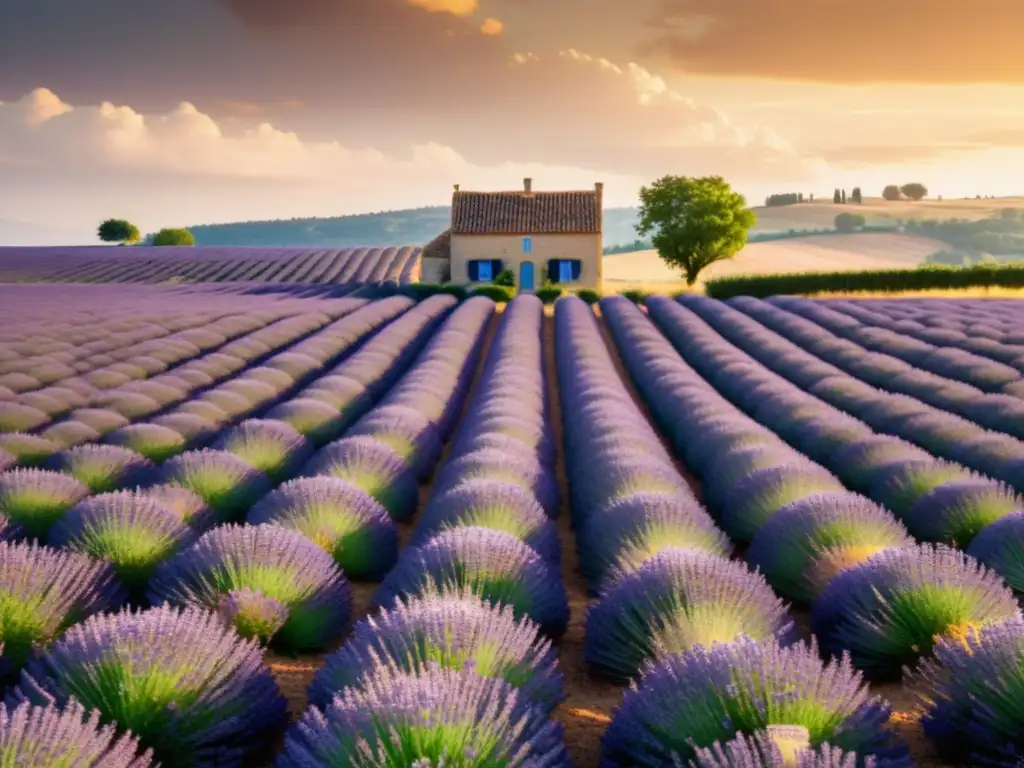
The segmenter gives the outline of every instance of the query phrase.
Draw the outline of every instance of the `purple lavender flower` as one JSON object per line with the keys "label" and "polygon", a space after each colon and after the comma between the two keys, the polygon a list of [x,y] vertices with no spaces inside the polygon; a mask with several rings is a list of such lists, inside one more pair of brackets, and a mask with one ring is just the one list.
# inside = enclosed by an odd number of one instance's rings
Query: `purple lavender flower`
{"label": "purple lavender flower", "polygon": [[720,451],[713,460],[708,461],[706,470],[701,476],[701,484],[705,501],[711,508],[720,508],[727,498],[733,487],[757,470],[786,466],[796,466],[808,468],[817,468],[809,459],[780,442],[775,444],[767,443],[759,443],[752,445],[745,445]]}
{"label": "purple lavender flower", "polygon": [[35,648],[49,644],[67,627],[96,612],[119,606],[125,598],[124,590],[114,577],[110,566],[77,553],[55,550],[32,543],[4,543],[0,544],[0,603],[2,610],[0,629],[0,670],[5,675],[17,671]]}
{"label": "purple lavender flower", "polygon": [[433,486],[435,495],[460,483],[475,480],[487,480],[515,484],[530,492],[550,517],[556,517],[560,502],[560,492],[553,472],[542,464],[537,457],[526,454],[509,454],[497,449],[478,449],[453,458],[439,471]]}
{"label": "purple lavender flower", "polygon": [[129,420],[120,414],[112,410],[97,408],[81,408],[71,412],[70,419],[83,423],[101,434],[106,434],[129,424]]}
{"label": "purple lavender flower", "polygon": [[0,433],[25,432],[37,429],[50,421],[50,417],[44,412],[36,408],[14,402],[6,401],[0,403]]}
{"label": "purple lavender flower", "polygon": [[25,536],[44,540],[52,525],[72,507],[90,493],[90,489],[75,478],[62,473],[37,469],[15,469],[0,475],[0,512],[8,521],[24,531]]}
{"label": "purple lavender flower", "polygon": [[1001,518],[984,527],[973,540],[966,553],[1001,575],[1008,585],[1018,593],[1024,593],[1024,511],[1017,511]]}
{"label": "purple lavender flower", "polygon": [[748,640],[675,654],[647,665],[639,682],[632,685],[602,739],[601,768],[658,768],[669,765],[687,765],[697,750],[734,737],[738,733],[753,735],[772,725],[804,726],[814,747],[827,741],[835,748],[897,761],[904,759],[908,750],[887,727],[891,707],[876,697],[871,697],[859,674],[846,658],[824,664],[815,645],[796,644],[784,648],[773,642],[758,643]]}
{"label": "purple lavender flower", "polygon": [[195,492],[181,486],[168,484],[151,486],[139,490],[147,496],[153,499],[163,507],[173,511],[187,524],[196,531],[204,531],[216,524],[217,518],[214,510],[207,505],[204,499]]}
{"label": "purple lavender flower", "polygon": [[154,469],[154,464],[140,454],[129,449],[114,445],[85,445],[60,452],[51,458],[48,464],[53,469],[71,475],[89,487],[93,493],[102,493],[133,484],[137,484],[146,478]]}
{"label": "purple lavender flower", "polygon": [[433,667],[416,676],[383,672],[366,681],[362,688],[351,688],[339,693],[323,711],[313,706],[289,731],[277,768],[298,768],[338,764],[366,767],[392,765],[415,766],[544,766],[552,768],[567,768],[570,764],[560,724],[548,719],[546,711],[521,695],[518,690],[504,681],[477,674],[471,662],[459,669]]}
{"label": "purple lavender flower", "polygon": [[137,491],[122,491],[101,494],[85,499],[70,510],[50,531],[49,543],[53,546],[69,549],[112,564],[118,578],[135,598],[141,597],[157,566],[194,538],[195,533],[175,510],[163,506],[151,496]]}
{"label": "purple lavender flower", "polygon": [[323,445],[341,434],[349,423],[351,418],[328,403],[310,398],[300,397],[277,405],[268,412],[264,418],[286,422],[316,445]]}
{"label": "purple lavender flower", "polygon": [[756,470],[734,486],[727,496],[722,509],[721,524],[733,538],[743,542],[749,542],[770,518],[786,505],[817,493],[841,492],[845,490],[837,478],[820,467],[783,466]]}
{"label": "purple lavender flower", "polygon": [[94,405],[116,412],[131,420],[143,418],[161,409],[161,405],[151,397],[142,393],[126,391],[112,391],[95,400]]}
{"label": "purple lavender flower", "polygon": [[990,624],[982,629],[971,629],[964,636],[943,638],[934,648],[934,659],[924,661],[914,679],[923,710],[921,722],[925,734],[945,756],[966,761],[973,765],[1018,766],[1024,754],[1024,708],[1021,697],[1024,690],[1024,620],[1017,616],[1004,622]]}
{"label": "purple lavender flower", "polygon": [[18,463],[17,457],[0,447],[0,474],[13,467]]}
{"label": "purple lavender flower", "polygon": [[405,461],[390,449],[371,438],[345,438],[330,444],[321,449],[302,470],[302,476],[329,476],[346,482],[369,494],[386,509],[394,520],[406,520],[414,514],[419,501],[419,488],[416,477]]}
{"label": "purple lavender flower", "polygon": [[398,556],[398,530],[385,508],[365,492],[343,480],[328,476],[290,480],[268,495],[250,510],[247,520],[252,524],[268,523],[299,532],[329,553],[350,579],[378,581],[394,566]]}
{"label": "purple lavender flower", "polygon": [[424,595],[396,605],[358,623],[348,641],[329,657],[310,685],[309,700],[314,705],[325,709],[334,696],[346,688],[361,686],[365,680],[374,679],[382,666],[397,673],[422,674],[434,663],[457,669],[472,661],[477,675],[499,678],[520,690],[524,696],[550,712],[564,697],[562,676],[557,669],[557,657],[550,641],[538,635],[538,627],[529,620],[516,618],[511,607],[493,606],[466,589],[450,592]]}
{"label": "purple lavender flower", "polygon": [[644,662],[700,645],[707,647],[717,643],[729,643],[742,636],[760,640],[777,636],[788,642],[794,637],[794,627],[785,605],[775,596],[762,576],[749,570],[742,564],[690,550],[666,549],[608,587],[586,615],[585,656],[588,666],[599,674],[626,683],[639,672]]}
{"label": "purple lavender flower", "polygon": [[910,443],[888,435],[876,435],[847,444],[838,448],[828,464],[834,467],[839,476],[851,489],[866,493],[870,490],[872,479],[877,469],[889,465],[896,465],[913,461],[929,461],[932,457],[925,451]]}
{"label": "purple lavender flower", "polygon": [[151,583],[149,597],[154,604],[193,605],[217,611],[244,637],[252,637],[290,651],[302,651],[324,648],[339,638],[347,628],[351,613],[351,599],[347,582],[329,554],[301,534],[271,525],[245,526],[225,525],[206,533],[193,545],[161,565]]}
{"label": "purple lavender flower", "polygon": [[903,462],[882,465],[873,473],[869,496],[900,516],[904,515],[916,501],[935,488],[946,483],[977,480],[978,476],[961,466],[944,461],[932,460]]}
{"label": "purple lavender flower", "polygon": [[1024,510],[1024,501],[1005,485],[993,481],[975,480],[946,483],[935,488],[921,497],[908,509],[903,518],[910,533],[922,541],[945,543],[961,549],[966,549],[977,535],[987,526],[1011,513]]}
{"label": "purple lavender flower", "polygon": [[150,423],[171,429],[179,434],[189,443],[200,441],[210,437],[216,433],[219,429],[218,423],[195,414],[179,412],[156,417]]}
{"label": "purple lavender flower", "polygon": [[58,445],[65,449],[100,440],[103,436],[100,432],[85,423],[73,419],[62,421],[52,424],[40,433],[41,437]]}
{"label": "purple lavender flower", "polygon": [[106,442],[130,449],[156,463],[161,463],[186,449],[187,441],[181,434],[169,427],[151,423],[133,424],[115,431],[107,435]]}
{"label": "purple lavender flower", "polygon": [[655,555],[668,548],[690,549],[724,557],[730,554],[733,545],[696,501],[687,496],[661,493],[639,493],[620,499],[596,511],[577,531],[581,570],[595,590],[607,576],[611,581],[637,569]]}
{"label": "purple lavender flower", "polygon": [[962,553],[942,545],[922,545],[915,547],[884,550],[857,566],[840,572],[822,592],[813,605],[811,627],[826,651],[836,654],[848,651],[857,667],[877,678],[898,677],[902,668],[914,665],[920,657],[928,655],[936,642],[944,635],[961,636],[972,628],[983,629],[991,623],[1021,615],[1017,601],[998,575]]}
{"label": "purple lavender flower", "polygon": [[388,447],[406,461],[419,478],[427,477],[441,454],[442,443],[436,425],[418,410],[412,407],[396,405],[385,405],[371,411],[346,432],[347,437],[368,437]]}
{"label": "purple lavender flower", "polygon": [[417,523],[416,529],[409,543],[413,546],[422,545],[439,532],[453,528],[473,526],[507,532],[524,542],[554,568],[559,567],[561,556],[560,540],[553,523],[533,496],[518,486],[501,482],[478,480],[459,484],[433,497]]}
{"label": "purple lavender flower", "polygon": [[0,448],[15,457],[20,467],[35,467],[41,465],[52,455],[61,449],[59,445],[40,436],[20,433],[12,433],[8,434],[0,434]]}
{"label": "purple lavender flower", "polygon": [[274,482],[279,482],[290,476],[313,455],[313,445],[289,423],[267,419],[249,419],[228,430],[212,447],[238,456],[257,469],[263,472]]}
{"label": "purple lavender flower", "polygon": [[162,480],[166,483],[179,485],[196,493],[214,510],[221,521],[232,521],[241,518],[250,507],[270,490],[271,484],[267,477],[242,459],[228,452],[205,449],[185,453],[171,458],[162,467]]}
{"label": "purple lavender flower", "polygon": [[256,642],[242,640],[233,629],[223,625],[216,614],[195,608],[175,609],[166,606],[145,611],[98,615],[72,627],[56,643],[27,666],[11,699],[64,706],[73,698],[87,708],[100,710],[102,719],[134,733],[143,747],[152,748],[156,760],[167,766],[240,766],[253,757],[265,755],[287,719],[286,704]]}
{"label": "purple lavender flower", "polygon": [[87,714],[81,706],[72,700],[63,708],[52,706],[33,706],[27,702],[14,706],[0,706],[0,754],[5,762],[25,768],[75,768],[80,765],[95,768],[148,768],[152,763],[151,752],[139,753],[137,742],[130,733],[119,737],[113,724],[101,725],[100,713],[95,710]]}
{"label": "purple lavender flower", "polygon": [[769,519],[755,536],[747,552],[747,560],[761,571],[775,590],[786,597],[805,604],[811,603],[837,572],[856,565],[887,548],[912,546],[914,542],[905,529],[887,510],[862,497],[847,493],[827,493],[812,495],[784,507]]}
{"label": "purple lavender flower", "polygon": [[375,605],[386,608],[394,606],[399,599],[465,587],[489,602],[511,606],[517,616],[528,616],[539,624],[545,633],[554,637],[565,633],[568,621],[568,601],[560,575],[552,571],[532,549],[511,534],[484,528],[464,527],[442,532],[425,545],[407,550],[382,583],[374,599]]}
{"label": "purple lavender flower", "polygon": [[[826,742],[815,748],[796,748],[784,738],[774,739],[766,730],[750,736],[739,733],[731,740],[725,743],[717,742],[711,747],[696,750],[696,756],[688,768],[859,768],[895,768],[899,765],[911,768],[913,764],[908,758],[901,760],[884,760],[880,763],[874,756],[861,759],[857,753],[849,752],[833,747]],[[778,742],[784,743],[785,749],[781,748]]]}

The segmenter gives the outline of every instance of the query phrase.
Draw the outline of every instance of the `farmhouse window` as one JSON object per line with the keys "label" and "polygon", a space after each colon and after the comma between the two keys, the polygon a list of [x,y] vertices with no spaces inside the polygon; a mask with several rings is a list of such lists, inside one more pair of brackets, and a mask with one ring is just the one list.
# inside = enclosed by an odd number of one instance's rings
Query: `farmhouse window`
{"label": "farmhouse window", "polygon": [[502,264],[501,260],[470,260],[468,263],[468,274],[470,282],[490,282],[502,269]]}
{"label": "farmhouse window", "polygon": [[532,237],[528,236],[522,238],[522,249],[524,253],[532,253],[532,247],[533,243],[532,241]]}
{"label": "farmhouse window", "polygon": [[582,264],[580,260],[560,259],[553,259],[548,261],[548,277],[551,283],[560,283],[571,282],[579,280],[582,272]]}

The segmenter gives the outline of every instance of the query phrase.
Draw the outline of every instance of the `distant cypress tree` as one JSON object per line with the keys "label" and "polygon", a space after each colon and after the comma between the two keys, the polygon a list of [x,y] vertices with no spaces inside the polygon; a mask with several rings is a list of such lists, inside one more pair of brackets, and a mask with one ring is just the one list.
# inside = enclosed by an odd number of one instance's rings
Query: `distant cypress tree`
{"label": "distant cypress tree", "polygon": [[803,203],[804,201],[804,197],[803,193],[798,193],[798,203]]}
{"label": "distant cypress tree", "polygon": [[837,188],[834,192],[833,202],[836,204],[842,204],[842,198],[840,190]]}
{"label": "distant cypress tree", "polygon": [[851,202],[855,204],[862,204],[862,192],[860,187],[854,187],[851,193]]}
{"label": "distant cypress tree", "polygon": [[841,192],[841,201],[842,205],[847,203],[847,197],[845,189],[844,188]]}

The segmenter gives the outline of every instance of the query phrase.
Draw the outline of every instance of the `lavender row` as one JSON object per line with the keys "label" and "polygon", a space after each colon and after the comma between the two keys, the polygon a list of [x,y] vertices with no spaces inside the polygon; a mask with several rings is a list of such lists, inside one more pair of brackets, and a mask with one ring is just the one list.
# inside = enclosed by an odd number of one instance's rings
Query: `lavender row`
{"label": "lavender row", "polygon": [[[613,366],[591,312],[581,301],[562,300],[556,305],[557,341],[572,352],[559,355],[566,429],[580,435],[580,447],[570,459],[570,480],[623,469],[635,479],[619,497],[649,504],[633,504],[630,517],[594,530],[612,541],[630,524],[632,543],[640,544],[638,565],[606,581],[601,596],[587,617],[587,657],[596,670],[620,679],[635,678],[602,741],[601,766],[696,765],[739,734],[761,734],[775,722],[814,727],[813,745],[834,737],[841,748],[859,755],[891,755],[899,765],[907,750],[883,727],[889,706],[870,698],[858,674],[848,664],[822,665],[815,647],[793,644],[793,628],[785,608],[761,576],[726,558],[730,545],[705,515],[705,520],[665,514],[672,502],[678,510],[681,494],[664,481],[673,467],[659,446],[648,442],[644,463],[650,467],[662,464],[657,473],[639,471],[638,446],[656,437],[634,405]],[[608,426],[594,423],[590,413],[624,413],[613,434],[629,447],[617,450],[613,444],[586,451]],[[775,690],[788,690],[787,706],[770,710],[738,706],[739,701],[775,698]],[[799,711],[827,711],[830,726],[823,728]],[[652,337],[631,339],[648,346]],[[817,678],[827,679],[830,686],[817,685]],[[587,466],[587,474],[572,469]]]}
{"label": "lavender row", "polygon": [[[881,329],[869,329],[874,340],[868,345],[878,352],[870,352],[856,342],[863,342],[863,334],[855,334],[849,338],[840,338],[819,324],[772,304],[746,299],[733,305],[788,338],[798,342],[813,354],[866,382],[890,391],[910,395],[940,409],[962,417],[960,421],[974,422],[990,430],[1008,434],[1017,438],[1024,437],[1024,402],[1019,395],[1024,395],[1024,388],[1016,385],[1020,375],[1016,369],[948,348],[936,347]],[[987,434],[975,426],[973,435],[965,434],[967,440]],[[1024,453],[1024,444],[1016,440],[1019,452]]]}

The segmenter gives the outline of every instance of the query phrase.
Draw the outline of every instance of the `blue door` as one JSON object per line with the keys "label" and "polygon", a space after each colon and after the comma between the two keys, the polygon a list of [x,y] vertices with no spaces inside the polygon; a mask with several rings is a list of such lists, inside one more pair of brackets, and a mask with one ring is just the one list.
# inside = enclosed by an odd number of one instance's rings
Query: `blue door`
{"label": "blue door", "polygon": [[534,270],[534,266],[533,262],[527,261],[521,262],[519,279],[520,291],[525,292],[530,292],[534,291],[535,285]]}

